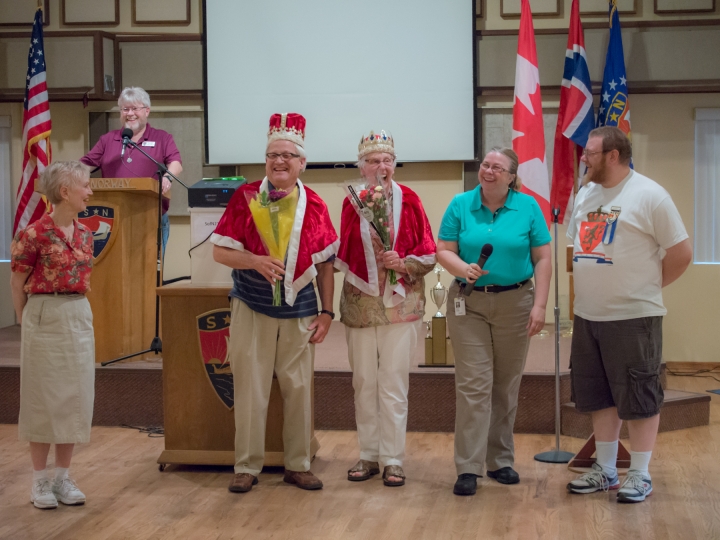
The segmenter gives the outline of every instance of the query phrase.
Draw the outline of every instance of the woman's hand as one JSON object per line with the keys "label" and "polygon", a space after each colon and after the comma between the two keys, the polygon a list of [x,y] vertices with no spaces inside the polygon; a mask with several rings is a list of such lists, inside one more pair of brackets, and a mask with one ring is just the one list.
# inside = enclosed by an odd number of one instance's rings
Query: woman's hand
{"label": "woman's hand", "polygon": [[539,306],[533,306],[533,307],[530,313],[528,324],[527,323],[528,336],[531,337],[535,335],[543,329],[545,322],[545,309]]}
{"label": "woman's hand", "polygon": [[396,251],[385,251],[383,254],[383,264],[386,269],[391,270],[402,273],[406,273],[406,268],[403,259],[401,259]]}
{"label": "woman's hand", "polygon": [[470,263],[472,264],[468,264],[464,276],[469,284],[472,284],[476,281],[481,277],[488,274],[489,272],[480,268],[480,266],[474,263]]}

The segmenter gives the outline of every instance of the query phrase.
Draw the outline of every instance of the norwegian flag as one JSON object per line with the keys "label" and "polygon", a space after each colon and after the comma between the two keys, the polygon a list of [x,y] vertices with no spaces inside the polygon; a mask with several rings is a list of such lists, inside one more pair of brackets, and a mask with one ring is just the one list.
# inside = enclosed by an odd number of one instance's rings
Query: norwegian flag
{"label": "norwegian flag", "polygon": [[13,236],[19,230],[23,229],[43,215],[47,209],[44,197],[35,191],[35,181],[51,161],[51,148],[50,144],[51,124],[47,87],[42,25],[42,9],[37,9],[35,16],[29,52],[23,115],[23,168],[22,179],[17,192],[17,206],[13,229]]}
{"label": "norwegian flag", "polygon": [[550,222],[549,179],[546,159],[542,105],[535,39],[529,0],[522,0],[513,107],[513,135],[512,146],[519,158],[518,176],[522,179],[522,191],[534,197],[538,203],[549,225]]}
{"label": "norwegian flag", "polygon": [[579,13],[579,0],[573,0],[571,10],[570,23],[560,98],[560,104],[555,135],[551,195],[550,202],[551,208],[559,208],[559,222],[563,223],[565,218],[572,209],[576,172],[575,167],[576,157],[578,164],[581,153],[587,142],[588,135],[594,126],[594,118],[592,89],[584,43],[583,31]]}

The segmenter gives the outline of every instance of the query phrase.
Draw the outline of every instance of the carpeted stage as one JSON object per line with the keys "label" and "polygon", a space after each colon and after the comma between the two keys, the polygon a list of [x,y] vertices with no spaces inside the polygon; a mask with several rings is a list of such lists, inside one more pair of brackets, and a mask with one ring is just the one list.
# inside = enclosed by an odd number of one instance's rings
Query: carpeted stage
{"label": "carpeted stage", "polygon": [[[124,424],[139,426],[161,426],[163,422],[162,393],[162,359],[154,361],[125,362],[106,367],[97,366],[94,425],[114,426]],[[352,377],[348,362],[344,326],[334,321],[326,340],[316,347],[315,372],[315,428],[322,430],[355,430]],[[554,336],[552,327],[548,327],[549,335],[532,337],[521,386],[515,431],[520,433],[554,434],[554,396],[555,388],[554,365]],[[452,432],[454,428],[455,409],[454,368],[421,368],[417,365],[424,362],[424,344],[423,340],[415,350],[410,380],[408,431],[429,432]],[[16,423],[19,406],[19,379],[20,327],[0,328],[0,423]],[[701,425],[708,425],[710,396],[666,389],[666,401],[661,418],[661,432]],[[561,376],[562,430],[563,435],[586,437],[591,433],[589,416],[577,412],[570,400],[569,361],[570,337],[561,337],[560,356]]]}

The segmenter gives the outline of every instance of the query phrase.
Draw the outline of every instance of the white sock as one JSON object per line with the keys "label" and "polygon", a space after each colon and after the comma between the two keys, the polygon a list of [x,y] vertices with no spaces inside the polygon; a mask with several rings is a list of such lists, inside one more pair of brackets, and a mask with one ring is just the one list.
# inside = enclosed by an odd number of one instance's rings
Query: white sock
{"label": "white sock", "polygon": [[63,468],[55,466],[55,482],[59,483],[68,477],[68,473],[69,469],[67,468]]}
{"label": "white sock", "polygon": [[619,442],[618,440],[611,442],[595,441],[596,449],[596,463],[601,466],[605,473],[609,476],[613,477],[617,475],[617,470],[616,466],[617,460]]}
{"label": "white sock", "polygon": [[630,451],[631,458],[630,469],[639,471],[643,473],[646,477],[650,478],[649,474],[648,469],[652,454],[652,451],[642,452],[638,452]]}
{"label": "white sock", "polygon": [[34,483],[39,480],[41,480],[47,478],[47,468],[44,469],[40,471],[33,470],[33,483]]}

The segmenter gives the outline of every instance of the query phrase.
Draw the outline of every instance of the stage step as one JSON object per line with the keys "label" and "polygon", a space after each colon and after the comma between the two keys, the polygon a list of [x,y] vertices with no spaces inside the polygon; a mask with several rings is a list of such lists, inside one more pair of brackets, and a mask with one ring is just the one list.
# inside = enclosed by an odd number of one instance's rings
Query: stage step
{"label": "stage step", "polygon": [[[664,403],[661,409],[659,432],[671,431],[693,427],[709,425],[710,403],[711,399],[709,395],[676,390],[666,389]],[[587,439],[593,432],[590,414],[577,411],[574,403],[568,402],[563,405],[561,412],[562,435]],[[620,438],[628,438],[627,422],[623,422]]]}

